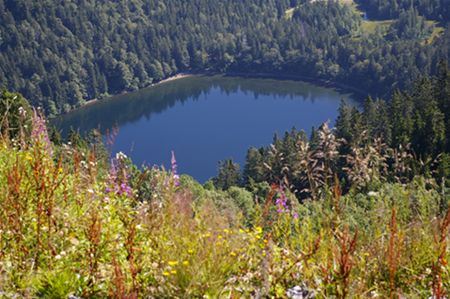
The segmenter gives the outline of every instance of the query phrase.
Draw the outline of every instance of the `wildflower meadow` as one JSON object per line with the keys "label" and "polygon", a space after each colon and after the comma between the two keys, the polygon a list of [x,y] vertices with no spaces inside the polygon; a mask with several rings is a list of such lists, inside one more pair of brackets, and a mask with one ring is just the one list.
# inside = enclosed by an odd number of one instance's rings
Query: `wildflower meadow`
{"label": "wildflower meadow", "polygon": [[431,180],[419,176],[407,184],[386,183],[369,192],[347,192],[344,196],[338,182],[322,189],[324,199],[299,201],[283,182],[267,186],[264,196],[257,196],[240,187],[233,187],[225,191],[217,189],[211,184],[201,185],[189,176],[178,175],[176,158],[173,152],[171,169],[151,167],[136,167],[129,158],[120,153],[111,158],[103,152],[104,148],[92,145],[77,146],[64,143],[56,145],[50,141],[45,121],[36,111],[32,116],[31,130],[12,137],[4,133],[0,143],[0,289],[1,298],[106,298],[417,298],[446,298],[450,289],[448,237],[450,217],[444,195],[436,191]]}

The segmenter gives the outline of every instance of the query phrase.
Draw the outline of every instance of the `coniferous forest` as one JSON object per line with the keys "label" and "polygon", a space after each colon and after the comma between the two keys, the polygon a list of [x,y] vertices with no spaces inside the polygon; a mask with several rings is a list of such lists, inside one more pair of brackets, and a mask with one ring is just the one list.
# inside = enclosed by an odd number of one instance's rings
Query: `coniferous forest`
{"label": "coniferous forest", "polygon": [[[251,0],[226,2],[214,0],[176,1],[65,1],[57,3],[50,1],[33,2],[22,0],[13,1],[1,0],[0,8],[0,85],[12,90],[20,92],[34,104],[42,106],[48,114],[59,114],[82,104],[88,100],[148,86],[153,82],[177,73],[190,71],[287,73],[319,79],[324,79],[352,86],[379,96],[389,93],[392,88],[410,87],[413,81],[423,74],[435,74],[438,61],[449,57],[448,32],[448,1],[365,1],[344,5],[339,1],[307,1],[303,0],[259,1]],[[373,21],[363,20],[361,9],[366,9]]]}
{"label": "coniferous forest", "polygon": [[[0,145],[0,298],[423,298],[446,298],[450,297],[450,137],[449,0],[412,0],[336,1],[276,0],[212,0],[48,1],[0,0]],[[92,99],[137,90],[183,72],[210,74],[229,73],[288,75],[360,90],[367,98],[358,108],[342,100],[334,127],[326,121],[307,135],[301,128],[274,135],[271,145],[249,148],[244,166],[228,159],[218,162],[218,174],[202,185],[187,174],[180,174],[176,154],[172,151],[170,168],[136,165],[126,154],[112,152],[115,131],[105,135],[96,129],[84,136],[75,129],[65,138],[46,119],[79,107]]]}

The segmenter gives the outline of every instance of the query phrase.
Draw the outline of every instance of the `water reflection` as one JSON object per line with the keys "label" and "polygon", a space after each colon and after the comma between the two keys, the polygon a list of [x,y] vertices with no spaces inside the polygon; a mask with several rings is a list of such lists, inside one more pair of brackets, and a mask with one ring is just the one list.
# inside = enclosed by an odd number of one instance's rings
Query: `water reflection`
{"label": "water reflection", "polygon": [[134,162],[139,165],[143,163],[170,166],[170,152],[175,149],[180,172],[189,174],[202,182],[216,174],[217,162],[227,158],[232,158],[243,166],[247,149],[252,146],[259,147],[270,143],[275,132],[282,134],[293,127],[309,132],[312,126],[317,126],[328,120],[334,123],[341,98],[346,98],[351,102],[350,98],[334,90],[296,81],[215,76],[187,78],[169,82],[130,94],[116,97],[106,101],[96,103],[61,117],[53,122],[67,135],[71,126],[82,133],[98,127],[103,132],[117,125],[119,133],[112,151],[122,151],[131,156]]}
{"label": "water reflection", "polygon": [[[228,96],[241,92],[246,95],[250,95],[257,99],[261,96],[269,96],[277,98],[308,101],[314,103],[317,99],[334,101],[339,94],[335,91],[304,82],[286,80],[264,79],[218,76],[195,76],[166,83],[132,93],[118,96],[92,104],[53,120],[53,124],[59,128],[64,136],[73,128],[83,133],[95,128],[104,133],[115,126],[120,127],[127,123],[136,121],[143,117],[149,120],[153,114],[159,114],[172,107],[178,102],[182,103],[188,100],[196,101],[208,94],[211,89],[218,89],[223,94]],[[339,96],[348,99],[348,94]]]}

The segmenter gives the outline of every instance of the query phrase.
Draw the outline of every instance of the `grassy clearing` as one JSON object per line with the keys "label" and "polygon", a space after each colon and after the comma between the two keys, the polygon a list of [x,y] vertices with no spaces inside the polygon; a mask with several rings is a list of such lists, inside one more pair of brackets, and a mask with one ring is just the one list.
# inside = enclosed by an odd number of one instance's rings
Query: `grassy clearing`
{"label": "grassy clearing", "polygon": [[[357,39],[361,37],[361,35],[366,35],[373,34],[377,32],[381,32],[384,36],[388,32],[389,28],[395,20],[362,20],[361,24],[361,28],[359,31],[354,33],[353,38]],[[444,32],[445,28],[437,26],[437,22],[433,21],[427,21],[428,25],[433,26],[433,30],[429,37],[423,43],[431,43]],[[363,18],[364,13],[359,7],[357,3],[353,0],[339,0],[339,4],[348,5],[353,9],[355,13],[361,15]],[[285,19],[291,19],[295,10],[299,7],[289,8],[291,9],[286,10],[285,15]]]}
{"label": "grassy clearing", "polygon": [[[396,20],[384,20],[378,21],[368,20],[364,20],[361,24],[361,31],[353,37],[359,37],[359,35],[364,34],[364,35],[373,34],[377,32],[381,32],[384,36],[389,30],[389,28]],[[442,27],[437,26],[437,22],[428,20],[426,24],[434,28],[432,32],[427,39],[424,39],[423,43],[428,44],[432,43],[437,38],[446,30]]]}
{"label": "grassy clearing", "polygon": [[431,26],[433,26],[433,30],[429,37],[425,42],[426,43],[431,44],[437,38],[445,31],[445,28],[436,25],[439,24],[435,21],[427,21],[427,24]]}
{"label": "grassy clearing", "polygon": [[287,10],[286,10],[285,14],[285,18],[289,20],[290,19],[293,17],[293,14],[296,8],[291,8]]}
{"label": "grassy clearing", "polygon": [[372,34],[378,31],[379,30],[382,32],[386,32],[392,24],[395,21],[393,20],[374,21],[364,20],[361,25],[361,28],[364,33],[368,34]]}

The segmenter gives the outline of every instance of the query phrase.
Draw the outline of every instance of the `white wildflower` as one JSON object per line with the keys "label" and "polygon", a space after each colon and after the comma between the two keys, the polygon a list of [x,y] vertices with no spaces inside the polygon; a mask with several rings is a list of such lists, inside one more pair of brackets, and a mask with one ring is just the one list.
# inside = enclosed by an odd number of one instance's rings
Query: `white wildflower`
{"label": "white wildflower", "polygon": [[127,159],[127,157],[124,153],[120,151],[120,153],[119,151],[116,155],[116,159],[118,160],[122,160]]}

